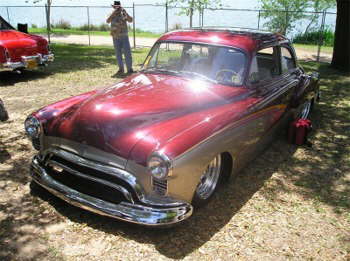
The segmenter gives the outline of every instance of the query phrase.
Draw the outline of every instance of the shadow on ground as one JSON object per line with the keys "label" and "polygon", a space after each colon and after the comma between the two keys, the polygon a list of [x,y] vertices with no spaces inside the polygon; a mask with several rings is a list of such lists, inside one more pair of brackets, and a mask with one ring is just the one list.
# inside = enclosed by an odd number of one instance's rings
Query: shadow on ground
{"label": "shadow on ground", "polygon": [[32,71],[24,71],[20,73],[18,73],[11,71],[6,71],[0,72],[0,88],[3,87],[7,87],[15,85],[16,83],[25,82],[41,79],[51,76],[52,76],[53,73],[44,69],[38,69],[40,70]]}

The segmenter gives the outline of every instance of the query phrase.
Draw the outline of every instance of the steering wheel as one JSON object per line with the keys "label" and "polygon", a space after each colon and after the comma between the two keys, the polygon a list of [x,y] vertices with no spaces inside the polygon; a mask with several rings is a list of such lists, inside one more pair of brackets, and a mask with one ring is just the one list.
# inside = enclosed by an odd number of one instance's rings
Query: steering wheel
{"label": "steering wheel", "polygon": [[218,82],[227,82],[235,84],[237,84],[241,82],[241,77],[238,73],[233,70],[229,69],[222,69],[217,72],[215,78]]}

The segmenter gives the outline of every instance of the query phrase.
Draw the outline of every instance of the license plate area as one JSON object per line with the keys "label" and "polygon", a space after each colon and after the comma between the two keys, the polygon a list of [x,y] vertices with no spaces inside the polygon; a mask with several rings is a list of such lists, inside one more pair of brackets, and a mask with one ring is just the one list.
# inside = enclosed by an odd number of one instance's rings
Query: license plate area
{"label": "license plate area", "polygon": [[27,67],[29,69],[34,69],[38,67],[38,63],[36,59],[31,59],[26,61]]}

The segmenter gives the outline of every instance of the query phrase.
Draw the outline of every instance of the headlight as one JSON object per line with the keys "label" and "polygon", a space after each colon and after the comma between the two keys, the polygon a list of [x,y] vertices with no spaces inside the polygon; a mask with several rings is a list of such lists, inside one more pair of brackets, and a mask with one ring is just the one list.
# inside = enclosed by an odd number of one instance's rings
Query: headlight
{"label": "headlight", "polygon": [[25,130],[27,135],[32,138],[38,138],[40,134],[41,130],[41,126],[39,120],[33,116],[29,116],[25,121],[24,126],[25,124]]}
{"label": "headlight", "polygon": [[171,171],[172,165],[170,159],[165,155],[157,152],[152,154],[148,161],[147,167],[149,172],[154,178],[162,180],[168,178],[166,177],[171,176]]}

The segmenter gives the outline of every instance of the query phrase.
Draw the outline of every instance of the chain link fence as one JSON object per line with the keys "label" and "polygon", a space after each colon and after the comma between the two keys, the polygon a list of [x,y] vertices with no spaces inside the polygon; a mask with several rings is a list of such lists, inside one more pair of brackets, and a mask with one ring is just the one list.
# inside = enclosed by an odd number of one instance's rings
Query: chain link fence
{"label": "chain link fence", "polygon": [[[35,33],[46,33],[48,39],[57,42],[61,42],[94,45],[111,45],[112,41],[107,32],[109,28],[105,21],[112,10],[109,6],[51,6],[50,24],[47,20],[47,10],[45,6],[0,6],[0,15],[14,25],[18,23],[27,23],[30,29]],[[335,28],[336,12],[302,12],[306,18],[296,21],[287,33],[288,37],[294,41],[298,56],[304,59],[319,61],[330,61],[332,53],[333,39]],[[151,47],[159,34],[175,29],[186,28],[190,27],[190,17],[179,14],[182,8],[165,5],[153,4],[134,4],[124,7],[129,14],[134,17],[134,22],[130,24],[131,42],[134,48],[141,46],[146,47]],[[240,9],[226,8],[214,9],[206,8],[200,11],[193,11],[192,26],[197,27],[219,26],[224,27],[235,27],[268,30],[270,17],[266,17],[270,11],[264,10]],[[281,13],[281,17],[286,16],[286,21],[293,11],[273,11]],[[51,30],[44,31],[43,28],[48,28],[48,24],[52,25]]]}

